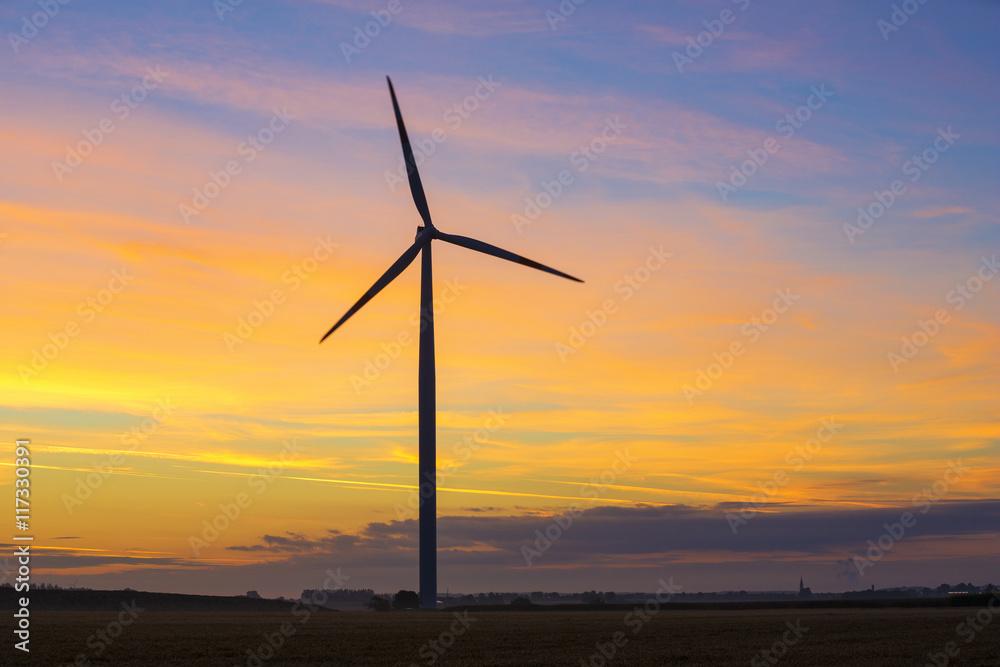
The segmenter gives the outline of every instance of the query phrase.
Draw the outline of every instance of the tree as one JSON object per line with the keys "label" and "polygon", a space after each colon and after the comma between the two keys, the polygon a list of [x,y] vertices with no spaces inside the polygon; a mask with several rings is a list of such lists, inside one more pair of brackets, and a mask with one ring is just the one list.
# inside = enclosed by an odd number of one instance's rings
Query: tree
{"label": "tree", "polygon": [[392,605],[393,609],[418,609],[420,606],[420,600],[419,596],[415,591],[409,590],[400,590],[394,595]]}
{"label": "tree", "polygon": [[377,612],[383,612],[390,611],[391,607],[390,602],[384,598],[377,596],[373,596],[369,602],[365,605],[369,610]]}
{"label": "tree", "polygon": [[510,604],[515,607],[527,607],[532,606],[532,602],[527,598],[523,596],[518,596],[513,599]]}

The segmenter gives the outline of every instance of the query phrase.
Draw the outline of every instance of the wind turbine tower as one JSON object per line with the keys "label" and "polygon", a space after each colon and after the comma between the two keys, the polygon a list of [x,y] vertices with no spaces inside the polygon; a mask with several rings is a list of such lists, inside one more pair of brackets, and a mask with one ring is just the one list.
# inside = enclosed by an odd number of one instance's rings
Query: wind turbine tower
{"label": "wind turbine tower", "polygon": [[321,339],[321,343],[407,268],[419,252],[421,256],[421,273],[418,390],[418,470],[421,501],[419,508],[419,581],[421,606],[424,610],[437,608],[436,523],[436,392],[431,241],[439,240],[550,273],[577,282],[584,281],[498,247],[470,238],[441,232],[433,224],[417,167],[391,80],[387,78],[412,196],[423,223],[417,230],[415,241]]}

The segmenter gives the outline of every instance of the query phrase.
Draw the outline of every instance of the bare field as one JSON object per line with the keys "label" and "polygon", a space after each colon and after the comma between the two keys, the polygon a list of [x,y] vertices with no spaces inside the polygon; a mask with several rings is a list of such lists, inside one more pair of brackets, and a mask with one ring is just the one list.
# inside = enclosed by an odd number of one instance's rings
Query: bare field
{"label": "bare field", "polygon": [[[917,667],[930,663],[929,654],[938,654],[938,664],[1000,667],[1000,619],[976,632],[968,644],[956,628],[980,608],[958,609],[810,609],[731,611],[663,610],[643,618],[620,611],[579,612],[551,611],[517,612],[471,611],[462,622],[452,612],[375,614],[362,612],[284,613],[171,613],[141,612],[128,627],[115,627],[120,614],[96,612],[42,612],[31,615],[31,659],[12,647],[9,615],[0,665],[111,665],[125,667],[180,667],[385,665],[517,666],[524,665],[661,665],[716,666],[720,665],[857,666],[907,665]],[[954,642],[960,652],[951,658],[944,655],[948,642]],[[775,647],[770,661],[760,652]],[[280,646],[269,651],[268,635]]]}

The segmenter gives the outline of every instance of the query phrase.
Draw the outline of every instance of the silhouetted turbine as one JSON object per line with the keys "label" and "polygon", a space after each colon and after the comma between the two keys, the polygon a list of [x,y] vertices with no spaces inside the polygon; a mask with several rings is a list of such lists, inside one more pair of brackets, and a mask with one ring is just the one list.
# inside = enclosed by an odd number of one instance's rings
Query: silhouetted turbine
{"label": "silhouetted turbine", "polygon": [[436,422],[432,268],[431,255],[431,241],[436,239],[517,263],[578,282],[582,280],[511,252],[471,238],[443,233],[433,225],[417,167],[391,80],[387,77],[413,200],[424,224],[418,227],[415,241],[321,339],[321,343],[407,268],[418,254],[422,253],[421,278],[421,327],[419,335],[418,409],[418,468],[421,502],[419,508],[419,576],[421,608],[436,609],[437,580],[436,557]]}

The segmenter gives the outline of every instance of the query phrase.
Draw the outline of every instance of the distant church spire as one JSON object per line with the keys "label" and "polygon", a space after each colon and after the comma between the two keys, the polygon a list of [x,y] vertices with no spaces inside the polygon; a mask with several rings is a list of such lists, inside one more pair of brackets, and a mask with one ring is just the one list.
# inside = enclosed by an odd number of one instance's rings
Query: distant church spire
{"label": "distant church spire", "polygon": [[804,582],[802,578],[800,576],[800,584],[799,589],[800,595],[804,590]]}

